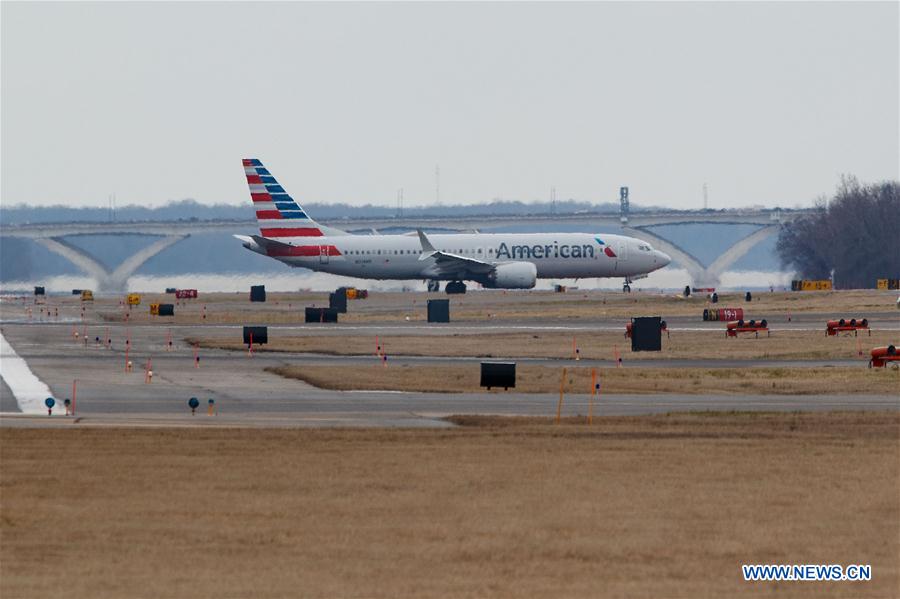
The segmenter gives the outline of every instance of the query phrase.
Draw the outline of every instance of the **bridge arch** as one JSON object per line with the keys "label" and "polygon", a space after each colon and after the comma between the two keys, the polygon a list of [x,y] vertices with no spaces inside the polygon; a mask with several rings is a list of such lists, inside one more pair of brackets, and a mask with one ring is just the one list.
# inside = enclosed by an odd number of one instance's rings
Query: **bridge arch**
{"label": "bridge arch", "polygon": [[704,287],[719,287],[722,274],[738,260],[748,253],[757,244],[778,232],[780,225],[772,224],[757,229],[731,245],[728,249],[709,265],[705,266],[699,259],[676,244],[655,233],[648,230],[643,226],[635,227],[623,226],[623,230],[628,234],[648,242],[657,248],[667,253],[687,270],[693,286]]}
{"label": "bridge arch", "polygon": [[126,291],[128,279],[148,260],[174,244],[188,237],[189,233],[164,236],[148,246],[143,248],[127,258],[114,269],[110,270],[87,251],[74,245],[60,237],[37,237],[33,239],[49,250],[65,258],[79,268],[96,281],[97,291],[108,293],[122,293]]}

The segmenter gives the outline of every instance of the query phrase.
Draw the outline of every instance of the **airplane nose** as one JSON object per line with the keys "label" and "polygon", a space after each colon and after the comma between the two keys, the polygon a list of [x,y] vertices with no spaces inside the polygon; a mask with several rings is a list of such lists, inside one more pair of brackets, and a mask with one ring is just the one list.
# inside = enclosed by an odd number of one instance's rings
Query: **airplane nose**
{"label": "airplane nose", "polygon": [[664,267],[668,265],[671,261],[671,257],[667,254],[658,250],[654,250],[657,256],[657,260],[660,264],[660,267]]}

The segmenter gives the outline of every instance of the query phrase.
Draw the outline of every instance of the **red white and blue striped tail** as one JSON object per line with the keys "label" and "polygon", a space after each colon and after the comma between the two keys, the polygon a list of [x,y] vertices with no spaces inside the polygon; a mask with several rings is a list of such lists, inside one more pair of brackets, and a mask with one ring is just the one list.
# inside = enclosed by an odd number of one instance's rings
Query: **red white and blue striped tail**
{"label": "red white and blue striped tail", "polygon": [[258,159],[243,159],[242,161],[259,225],[261,236],[268,238],[303,237],[320,237],[324,235],[323,228],[310,218],[305,212],[288,194]]}

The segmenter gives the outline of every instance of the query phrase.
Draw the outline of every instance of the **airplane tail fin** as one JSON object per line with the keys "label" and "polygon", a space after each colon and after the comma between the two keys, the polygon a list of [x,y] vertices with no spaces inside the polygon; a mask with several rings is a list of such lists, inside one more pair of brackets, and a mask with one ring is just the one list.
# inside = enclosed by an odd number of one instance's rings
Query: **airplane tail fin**
{"label": "airplane tail fin", "polygon": [[327,235],[345,235],[345,232],[321,226],[309,217],[303,209],[284,189],[258,159],[242,159],[243,165],[260,230],[261,236],[269,238],[308,237],[319,237]]}

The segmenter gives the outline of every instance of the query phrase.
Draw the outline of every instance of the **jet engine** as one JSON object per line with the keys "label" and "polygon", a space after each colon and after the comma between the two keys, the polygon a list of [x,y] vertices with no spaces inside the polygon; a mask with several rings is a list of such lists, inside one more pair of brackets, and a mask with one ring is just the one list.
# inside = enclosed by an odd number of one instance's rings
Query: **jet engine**
{"label": "jet engine", "polygon": [[513,262],[496,265],[494,269],[484,280],[480,281],[485,287],[492,288],[517,289],[529,289],[534,287],[536,282],[537,276],[536,266],[532,263],[528,262]]}

